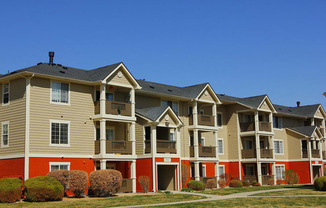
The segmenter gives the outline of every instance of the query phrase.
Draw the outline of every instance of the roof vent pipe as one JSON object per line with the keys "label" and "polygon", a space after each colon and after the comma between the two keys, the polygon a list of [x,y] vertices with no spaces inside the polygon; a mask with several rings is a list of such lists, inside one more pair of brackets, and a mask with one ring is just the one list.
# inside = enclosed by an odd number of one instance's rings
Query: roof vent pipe
{"label": "roof vent pipe", "polygon": [[52,51],[50,51],[49,54],[49,64],[52,65],[53,63],[54,52]]}
{"label": "roof vent pipe", "polygon": [[297,101],[297,107],[300,107],[300,101]]}

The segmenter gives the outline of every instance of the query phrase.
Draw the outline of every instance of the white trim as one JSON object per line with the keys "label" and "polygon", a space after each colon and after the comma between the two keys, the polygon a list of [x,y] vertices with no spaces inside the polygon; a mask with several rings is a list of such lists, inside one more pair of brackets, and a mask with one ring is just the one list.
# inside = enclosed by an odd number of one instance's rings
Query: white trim
{"label": "white trim", "polygon": [[[10,130],[9,130],[10,128],[9,121],[5,121],[1,123],[1,148],[8,148],[9,146]],[[4,145],[3,142],[3,126],[5,125],[9,126],[7,128],[7,145]]]}
{"label": "white trim", "polygon": [[12,154],[10,155],[6,155],[0,156],[0,160],[3,159],[11,159],[24,158],[24,154]]}
{"label": "white trim", "polygon": [[[279,167],[284,167],[284,172],[286,169],[285,168],[285,164],[275,164],[275,174],[274,174],[277,181],[278,179],[276,173],[276,169],[279,165]],[[284,174],[284,179],[282,176],[282,180],[285,180],[285,176]],[[283,177],[283,174],[282,175]]]}
{"label": "white trim", "polygon": [[[49,140],[49,146],[65,147],[70,147],[70,121],[62,120],[51,120],[50,118],[49,122],[50,120],[49,124],[50,125]],[[52,137],[51,139],[52,133],[52,123],[57,123],[62,124],[60,123],[67,124],[68,124],[68,136],[67,134],[68,143],[66,144],[52,144]]]}
{"label": "white trim", "polygon": [[[2,83],[2,106],[8,106],[10,103],[10,82],[5,82],[7,83]],[[8,103],[4,103],[4,85],[7,84],[8,84]]]}
{"label": "white trim", "polygon": [[70,162],[49,162],[49,172],[51,172],[51,166],[57,165],[61,166],[59,165],[67,165],[68,166],[67,170],[70,170]]}
{"label": "white trim", "polygon": [[[195,99],[196,100],[201,102],[214,103],[218,104],[222,104],[222,102],[221,102],[216,94],[210,85],[211,84],[206,84],[202,91],[199,93]],[[209,90],[211,94],[210,94],[213,99],[214,101],[215,99],[215,102],[209,101],[200,101],[199,99],[201,96],[206,90]]]}
{"label": "white trim", "polygon": [[30,101],[31,95],[30,97],[31,92],[30,87],[31,89],[31,78],[33,78],[34,74],[33,75],[29,77],[25,77],[26,81],[25,86],[26,90],[25,95],[25,118],[25,146],[24,151],[25,149],[24,162],[24,180],[27,180],[29,177],[29,161],[30,135]]}
{"label": "white trim", "polygon": [[[206,164],[202,164],[202,177],[206,177],[207,173],[206,175],[207,169],[206,168]],[[204,170],[205,170],[205,171],[204,172]]]}
{"label": "white trim", "polygon": [[[70,87],[71,89],[70,82],[65,82],[53,80],[51,80],[50,87],[50,104],[55,104],[59,105],[70,106],[70,99],[71,95],[70,90],[71,92]],[[58,102],[53,102],[52,99],[52,88],[53,82],[68,84],[68,103]]]}
{"label": "white trim", "polygon": [[[225,152],[224,149],[224,139],[222,138],[218,138],[217,140],[217,144],[219,145],[219,140],[223,141],[222,142],[222,150],[223,152],[221,153],[218,152],[218,155],[224,155],[224,153]],[[218,146],[218,150],[219,150],[219,146]]]}
{"label": "white trim", "polygon": [[165,165],[176,166],[175,173],[175,191],[180,190],[179,184],[180,184],[179,182],[181,181],[179,169],[179,162],[154,162],[156,163],[155,166],[157,167],[153,168],[156,171],[153,174],[155,178],[156,175],[155,183],[156,181],[156,184],[154,192],[158,191],[158,165]]}
{"label": "white trim", "polygon": [[225,173],[225,165],[220,165],[219,163],[218,167],[218,171],[217,169],[218,173],[217,172],[218,176],[219,180],[220,179],[220,175],[221,175],[219,172],[219,168],[222,167],[223,169],[224,175]]}
{"label": "white trim", "polygon": [[36,153],[33,153],[29,154],[29,157],[44,158],[80,158],[91,159],[95,158],[94,155],[81,155],[75,154],[77,155],[71,154],[53,154],[39,153],[41,154]]}
{"label": "white trim", "polygon": [[[284,141],[281,139],[274,139],[273,148],[274,150],[274,154],[277,155],[284,155]],[[275,142],[280,142],[281,140],[282,144],[282,153],[276,153],[275,144]]]}

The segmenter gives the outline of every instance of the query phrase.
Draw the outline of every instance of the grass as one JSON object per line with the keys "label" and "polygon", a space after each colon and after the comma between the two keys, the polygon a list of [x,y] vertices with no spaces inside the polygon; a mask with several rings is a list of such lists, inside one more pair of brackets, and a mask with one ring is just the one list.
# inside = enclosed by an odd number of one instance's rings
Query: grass
{"label": "grass", "polygon": [[150,204],[170,202],[183,201],[201,199],[206,197],[190,195],[176,194],[165,194],[161,194],[149,195],[138,195],[119,197],[115,197],[105,198],[101,199],[97,198],[73,199],[65,201],[45,202],[32,203],[28,202],[16,203],[0,203],[0,208],[15,208],[19,207],[36,208],[55,208],[59,207],[78,208],[101,208],[119,206],[141,205]]}
{"label": "grass", "polygon": [[325,207],[326,201],[326,197],[311,197],[290,198],[292,197],[284,198],[248,198],[232,199],[215,201],[184,204],[164,206],[159,207],[171,207],[194,208],[198,208],[219,207],[230,207],[234,208],[247,207],[265,207],[263,208],[270,207],[276,207],[280,208],[291,207],[315,207],[313,208]]}
{"label": "grass", "polygon": [[324,191],[318,191],[314,190],[312,186],[310,187],[303,187],[303,188],[286,191],[281,191],[266,193],[256,194],[252,196],[287,196],[304,195],[325,195],[326,197],[326,192]]}
{"label": "grass", "polygon": [[258,191],[263,190],[270,190],[286,188],[300,187],[303,185],[279,185],[275,186],[270,186],[252,187],[234,188],[215,189],[211,189],[199,192],[204,194],[219,195],[227,195],[239,193],[246,192]]}

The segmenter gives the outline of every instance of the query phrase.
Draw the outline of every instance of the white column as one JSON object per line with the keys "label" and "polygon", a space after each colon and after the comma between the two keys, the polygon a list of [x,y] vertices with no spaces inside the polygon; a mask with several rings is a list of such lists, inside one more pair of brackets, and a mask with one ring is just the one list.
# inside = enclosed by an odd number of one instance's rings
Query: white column
{"label": "white column", "polygon": [[200,176],[199,172],[200,174],[199,167],[199,163],[197,160],[195,163],[194,161],[195,169],[195,180],[199,181],[200,180]]}
{"label": "white column", "polygon": [[214,142],[216,154],[216,159],[219,160],[218,147],[218,132],[216,131],[213,132],[214,138]]}
{"label": "white column", "polygon": [[274,185],[276,185],[276,173],[275,162],[272,163],[272,167],[273,181]]}
{"label": "white column", "polygon": [[100,168],[101,170],[105,170],[106,168],[106,160],[100,160]]}
{"label": "white column", "polygon": [[106,122],[103,118],[101,121],[100,119],[100,153],[102,156],[103,158],[106,153]]}
{"label": "white column", "polygon": [[218,183],[219,177],[218,166],[219,168],[219,162],[216,162],[215,165],[215,176],[217,184],[217,188],[216,186],[217,189],[219,187]]}
{"label": "white column", "polygon": [[131,112],[132,115],[130,116],[135,117],[135,91],[133,87],[130,91],[130,97],[131,107],[131,111],[132,113]]}
{"label": "white column", "polygon": [[106,85],[104,84],[101,85],[100,98],[100,112],[102,118],[106,113]]}
{"label": "white column", "polygon": [[176,139],[175,137],[177,152],[177,154],[181,156],[181,144],[180,131],[180,127],[179,127],[175,129],[175,135]]}
{"label": "white column", "polygon": [[156,151],[157,145],[156,146],[157,142],[157,131],[156,126],[151,126],[151,145],[152,161],[152,166],[153,182],[153,192],[156,192],[156,166],[155,157],[157,153],[157,149]]}
{"label": "white column", "polygon": [[198,125],[198,108],[197,101],[195,101],[193,107],[193,125],[196,126]]}
{"label": "white column", "polygon": [[214,103],[212,107],[212,110],[214,122],[214,126],[216,129],[217,125],[217,114],[216,103]]}
{"label": "white column", "polygon": [[132,160],[131,163],[131,171],[132,187],[132,192],[135,193],[136,193],[136,160]]}
{"label": "white column", "polygon": [[318,145],[317,149],[318,148],[319,149],[320,159],[323,159],[322,152],[322,140],[319,140]]}
{"label": "white column", "polygon": [[198,138],[198,131],[196,128],[194,131],[193,129],[193,134],[194,142],[193,140],[194,144],[194,154],[195,160],[198,160],[199,154]]}
{"label": "white column", "polygon": [[274,136],[271,136],[270,139],[271,140],[270,149],[272,150],[273,156],[273,160],[275,160],[275,156],[274,145]]}
{"label": "white column", "polygon": [[309,165],[310,175],[311,183],[313,183],[313,174],[312,165],[311,158],[312,160],[311,145],[311,140],[309,139],[307,140],[308,146],[308,151]]}
{"label": "white column", "polygon": [[260,137],[258,133],[259,129],[259,114],[257,110],[255,113],[254,125],[255,123],[255,137],[256,141],[255,139],[256,143],[256,153],[257,163],[260,159]]}
{"label": "white column", "polygon": [[261,162],[257,162],[257,167],[258,177],[258,181],[262,186],[262,179],[261,166]]}
{"label": "white column", "polygon": [[25,108],[26,108],[25,113],[25,147],[24,164],[24,180],[27,180],[29,177],[29,150],[30,124],[30,84],[31,78],[29,77],[27,78],[26,79],[26,90],[25,103],[26,101]]}
{"label": "white column", "polygon": [[132,143],[132,155],[135,156],[136,154],[136,148],[135,133],[135,122],[131,122],[130,129],[130,140]]}

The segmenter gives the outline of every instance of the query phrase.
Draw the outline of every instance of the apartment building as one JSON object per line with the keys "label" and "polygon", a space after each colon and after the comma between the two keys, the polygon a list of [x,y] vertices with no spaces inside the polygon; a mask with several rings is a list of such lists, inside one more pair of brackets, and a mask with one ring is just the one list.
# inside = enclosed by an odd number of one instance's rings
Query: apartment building
{"label": "apartment building", "polygon": [[122,191],[135,192],[142,191],[136,179],[140,176],[149,176],[151,191],[166,190],[180,190],[182,186],[182,163],[189,167],[189,178],[205,182],[212,178],[217,179],[222,174],[252,182],[254,179],[262,184],[275,184],[277,180],[284,179],[283,172],[288,169],[294,169],[299,175],[299,183],[310,184],[316,176],[324,174],[324,163],[326,163],[325,123],[326,113],[321,105],[316,105],[289,107],[273,104],[267,95],[243,98],[239,98],[216,93],[208,83],[183,87],[179,87],[135,79],[123,62],[91,70],[76,69],[53,63],[54,53],[49,52],[49,63],[42,63],[0,76],[1,86],[0,127],[1,135],[0,158],[0,177],[18,177],[25,180],[31,177],[45,175],[52,170],[69,169],[83,170],[89,173],[95,170],[112,168],[121,171],[123,178]]}

